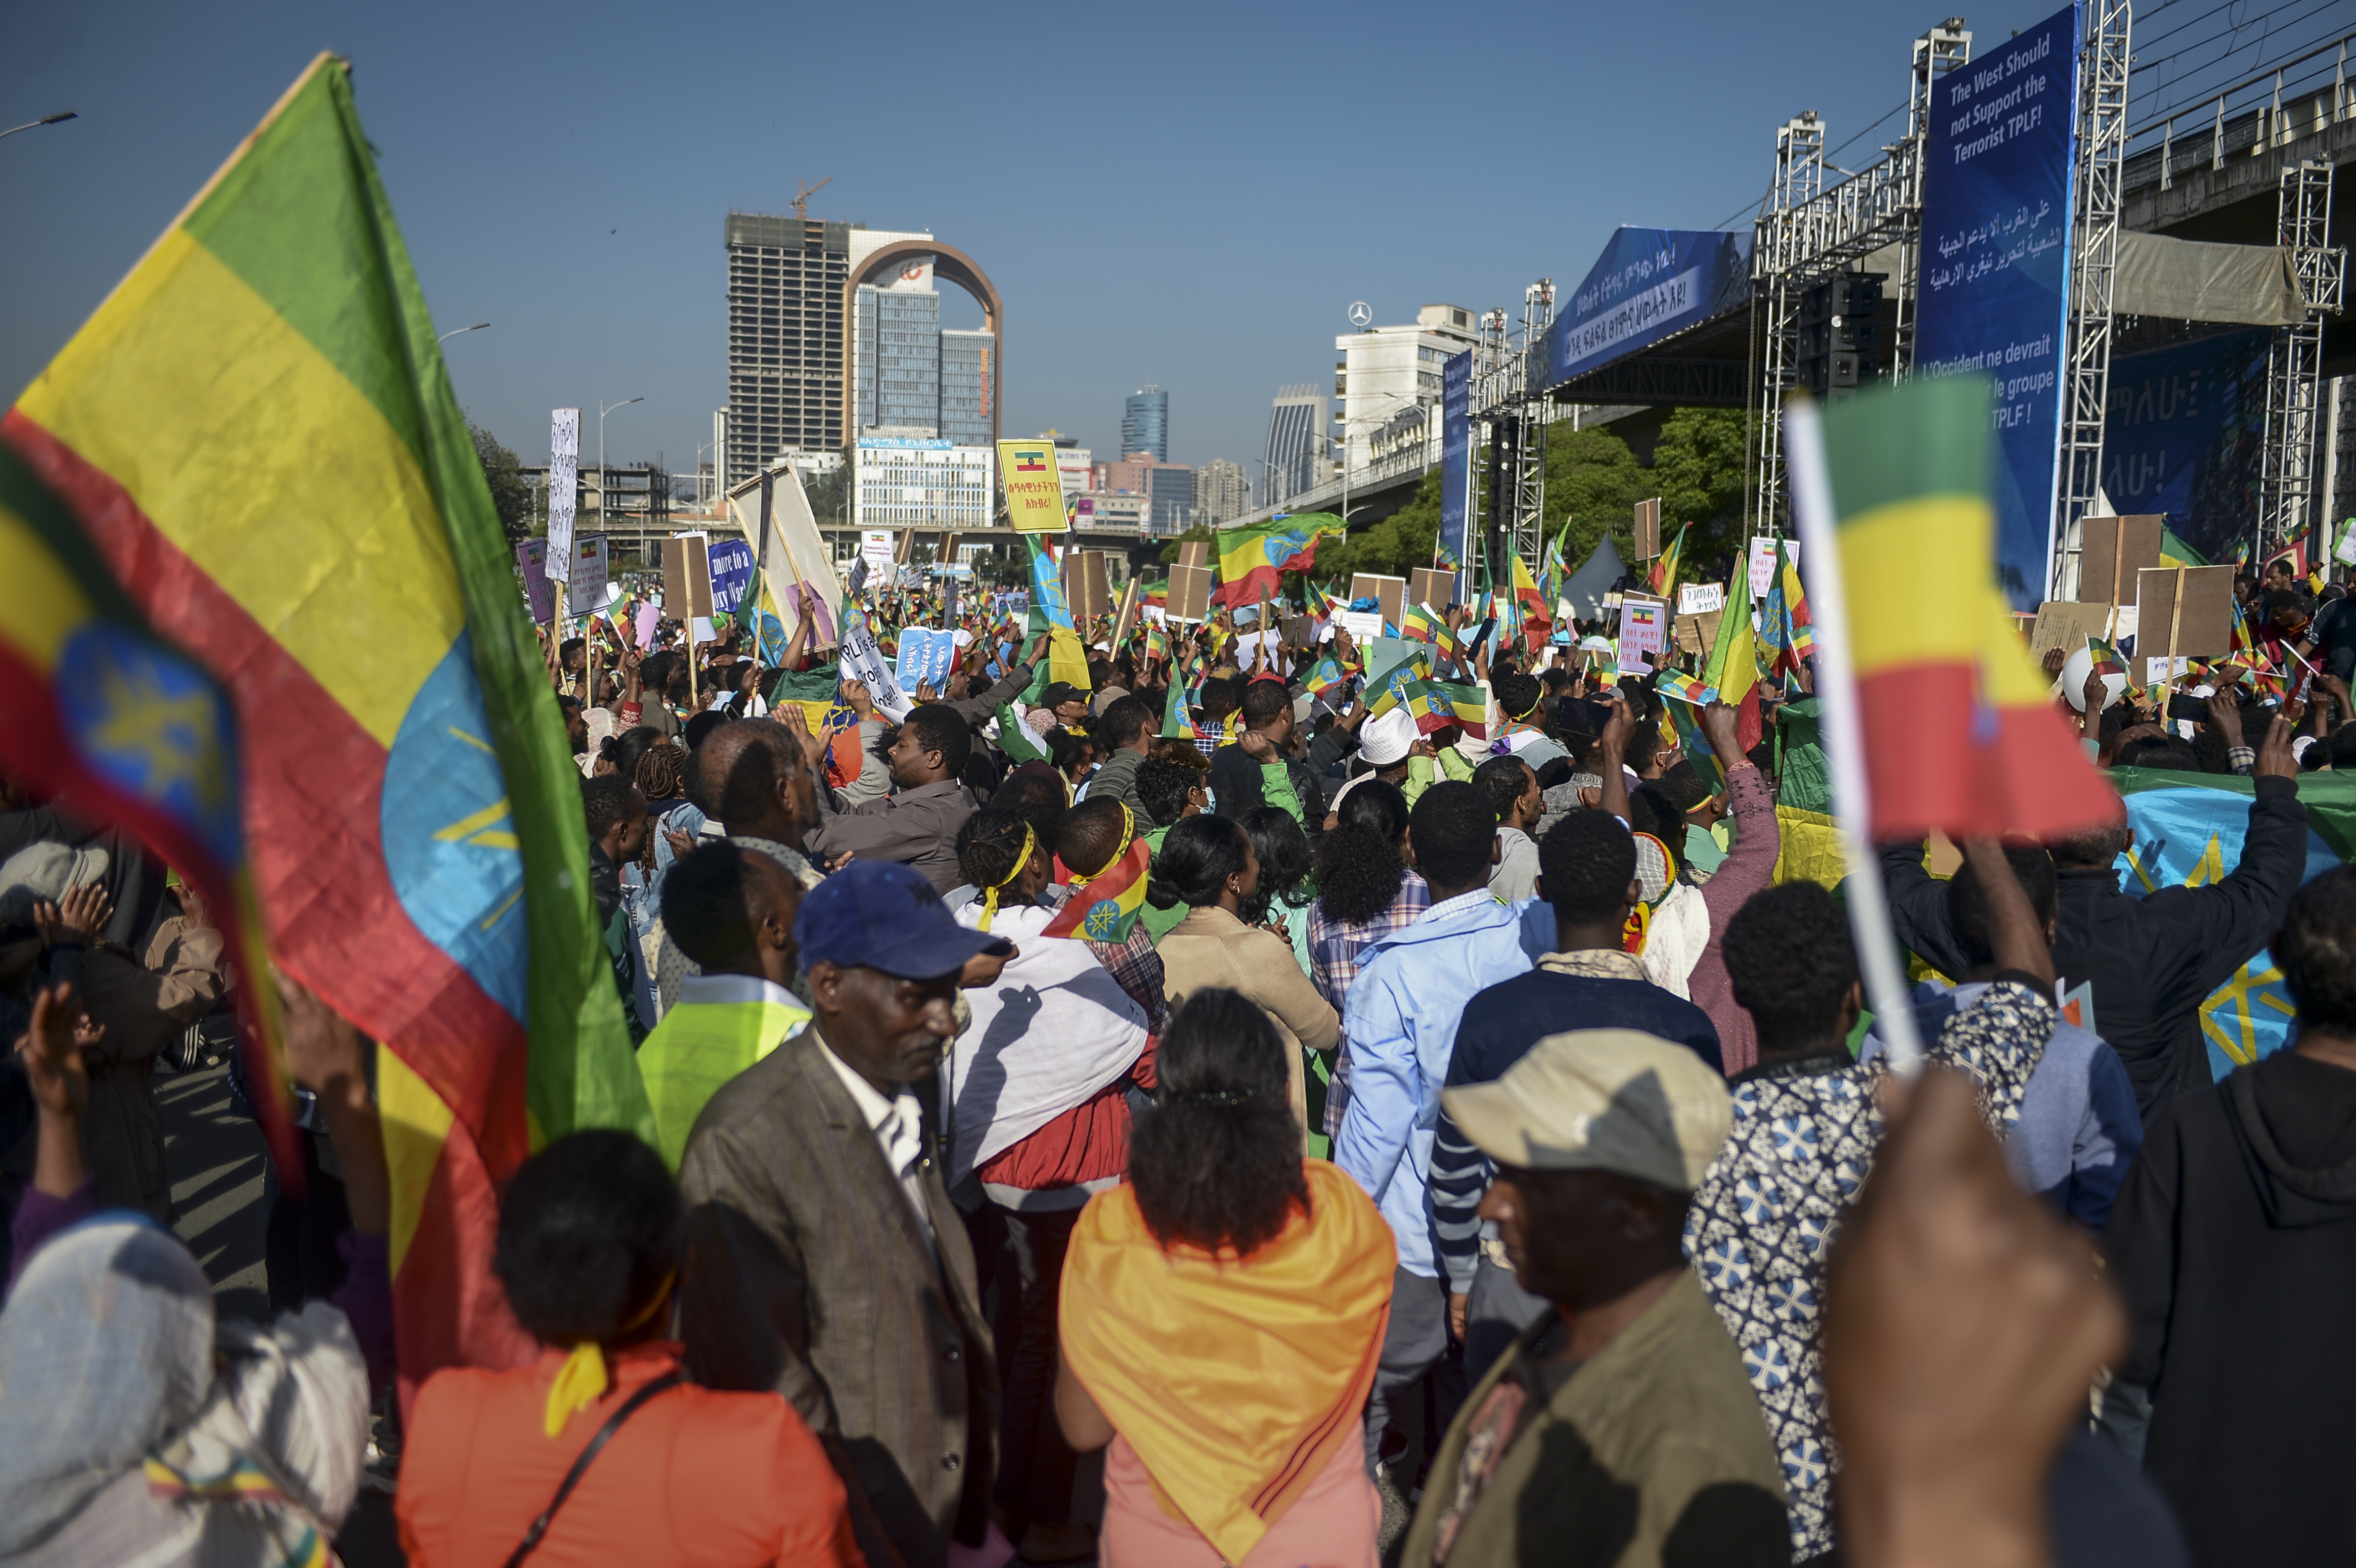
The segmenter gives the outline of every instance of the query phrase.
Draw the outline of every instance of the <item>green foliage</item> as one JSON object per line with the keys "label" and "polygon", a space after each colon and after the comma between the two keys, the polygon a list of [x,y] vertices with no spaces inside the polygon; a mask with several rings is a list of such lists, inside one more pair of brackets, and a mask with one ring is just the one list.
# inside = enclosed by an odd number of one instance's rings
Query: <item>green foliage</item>
{"label": "green foliage", "polygon": [[1695,525],[1688,544],[1689,560],[1740,555],[1746,468],[1745,415],[1737,410],[1687,408],[1676,411],[1665,424],[1655,451],[1652,470],[1655,492],[1663,497],[1664,534],[1683,521]]}
{"label": "green foliage", "polygon": [[1215,537],[1215,528],[1208,525],[1198,524],[1189,528],[1163,547],[1158,558],[1164,565],[1175,564],[1179,556],[1179,548],[1182,543],[1211,541]]}
{"label": "green foliage", "polygon": [[469,428],[504,535],[510,545],[545,530],[545,521],[534,518],[530,489],[522,478],[519,458],[487,429],[469,421]]}
{"label": "green foliage", "polygon": [[[1574,430],[1567,420],[1548,427],[1546,450],[1545,533],[1550,539],[1569,527],[1563,555],[1574,568],[1609,534],[1623,560],[1633,563],[1633,504],[1655,493],[1654,479],[1621,437],[1602,429]],[[1528,562],[1535,572],[1540,562]]]}
{"label": "green foliage", "polygon": [[1346,541],[1328,539],[1319,545],[1313,575],[1321,581],[1339,582],[1345,590],[1349,577],[1357,571],[1406,577],[1413,569],[1430,567],[1437,541],[1440,512],[1440,474],[1436,469],[1424,476],[1414,496],[1396,513],[1352,534]]}

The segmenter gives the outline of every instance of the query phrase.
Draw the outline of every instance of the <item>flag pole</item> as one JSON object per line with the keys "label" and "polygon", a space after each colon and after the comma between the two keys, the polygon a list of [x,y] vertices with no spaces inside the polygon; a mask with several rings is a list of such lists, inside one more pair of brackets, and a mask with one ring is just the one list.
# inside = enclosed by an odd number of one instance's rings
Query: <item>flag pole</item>
{"label": "flag pole", "polygon": [[1923,1055],[1892,926],[1879,861],[1867,840],[1872,812],[1865,763],[1864,740],[1847,635],[1849,628],[1820,415],[1814,402],[1795,398],[1783,411],[1792,507],[1804,549],[1814,562],[1815,694],[1821,701],[1837,836],[1847,876],[1843,889],[1869,1003],[1881,1029],[1891,1068],[1902,1077],[1917,1075]]}

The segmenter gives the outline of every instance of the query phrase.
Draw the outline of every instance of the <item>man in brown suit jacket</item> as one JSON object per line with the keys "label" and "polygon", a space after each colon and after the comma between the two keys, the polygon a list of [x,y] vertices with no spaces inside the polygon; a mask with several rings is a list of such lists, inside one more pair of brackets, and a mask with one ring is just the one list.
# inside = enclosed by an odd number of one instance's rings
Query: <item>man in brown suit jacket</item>
{"label": "man in brown suit jacket", "polygon": [[873,1568],[943,1568],[953,1544],[980,1548],[988,1537],[1000,1385],[969,1244],[933,1155],[936,1068],[955,1032],[953,1004],[968,960],[1008,955],[1011,944],[957,925],[924,876],[898,863],[857,859],[805,896],[794,925],[817,1014],[810,1026],[723,1087],[705,1107],[686,1144],[680,1176],[691,1211],[680,1310],[690,1366],[698,1381],[715,1389],[776,1389],[795,1403],[842,1468],[862,1546]]}

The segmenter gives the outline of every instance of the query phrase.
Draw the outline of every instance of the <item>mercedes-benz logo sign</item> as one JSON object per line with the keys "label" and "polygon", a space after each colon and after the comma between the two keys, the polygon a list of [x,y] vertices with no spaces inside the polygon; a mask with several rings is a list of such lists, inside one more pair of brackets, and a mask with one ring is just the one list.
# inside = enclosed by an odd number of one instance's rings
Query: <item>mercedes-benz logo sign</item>
{"label": "mercedes-benz logo sign", "polygon": [[1371,325],[1374,315],[1370,306],[1365,301],[1355,302],[1348,307],[1347,318],[1354,325],[1364,328]]}

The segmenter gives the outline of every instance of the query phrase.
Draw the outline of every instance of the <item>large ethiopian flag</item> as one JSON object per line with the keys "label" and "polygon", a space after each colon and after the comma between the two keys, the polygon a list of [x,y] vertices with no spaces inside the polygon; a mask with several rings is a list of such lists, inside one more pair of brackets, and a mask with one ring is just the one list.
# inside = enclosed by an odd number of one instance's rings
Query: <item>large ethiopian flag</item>
{"label": "large ethiopian flag", "polygon": [[391,1247],[404,1392],[448,1362],[513,1364],[535,1353],[489,1273],[498,1186],[542,1139],[593,1125],[653,1130],[592,915],[580,790],[480,467],[436,348],[434,332],[359,123],[344,63],[324,54],[307,69],[4,419],[4,438],[67,504],[139,613],[229,688],[243,735],[245,837],[264,926],[282,966],[375,1038],[394,1202]]}

